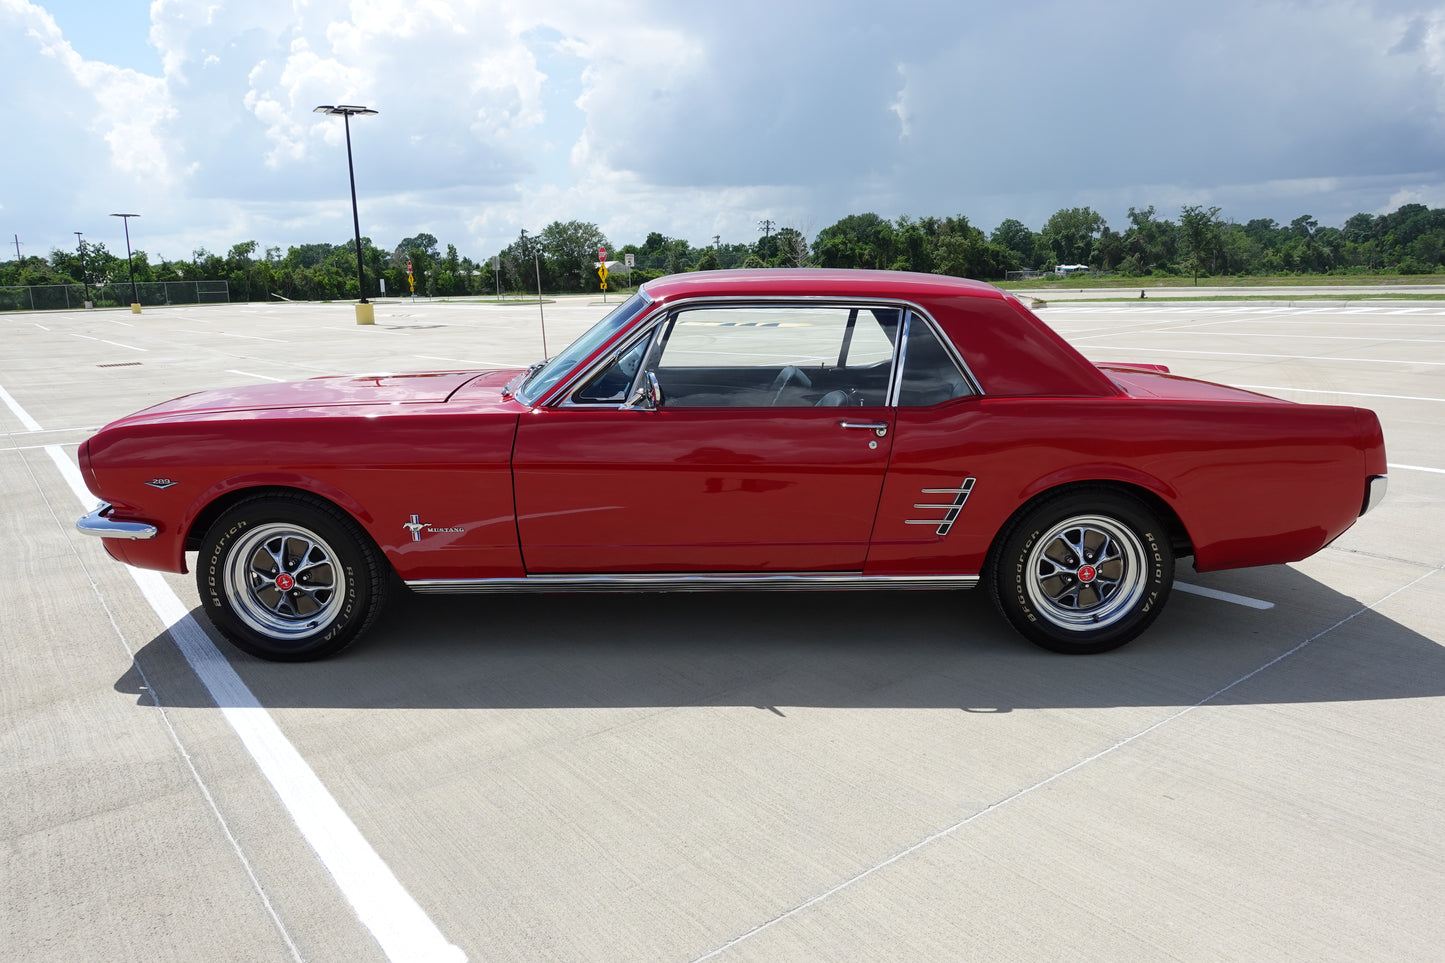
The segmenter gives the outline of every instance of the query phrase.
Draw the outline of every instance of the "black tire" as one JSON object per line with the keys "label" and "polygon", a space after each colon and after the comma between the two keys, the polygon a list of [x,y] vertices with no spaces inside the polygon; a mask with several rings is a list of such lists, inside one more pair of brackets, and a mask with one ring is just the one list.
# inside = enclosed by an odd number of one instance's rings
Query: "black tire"
{"label": "black tire", "polygon": [[995,606],[1022,636],[1047,649],[1066,654],[1091,654],[1116,649],[1140,635],[1158,617],[1172,589],[1175,561],[1168,533],[1154,512],[1140,500],[1116,490],[1088,487],[1069,490],[1033,506],[1013,521],[997,540],[986,575]]}
{"label": "black tire", "polygon": [[334,655],[352,643],[372,625],[385,602],[391,569],[373,542],[354,520],[323,499],[302,493],[270,494],[245,499],[225,511],[207,531],[197,561],[196,578],[203,609],[217,629],[239,649],[262,659],[291,662],[312,660]]}

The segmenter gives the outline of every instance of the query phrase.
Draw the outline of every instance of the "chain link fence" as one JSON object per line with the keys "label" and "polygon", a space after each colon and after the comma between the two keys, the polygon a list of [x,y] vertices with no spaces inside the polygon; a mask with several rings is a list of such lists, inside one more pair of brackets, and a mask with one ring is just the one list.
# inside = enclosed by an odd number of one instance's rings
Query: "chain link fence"
{"label": "chain link fence", "polygon": [[[132,286],[127,282],[106,284],[90,288],[77,284],[0,287],[0,311],[83,310],[88,300],[94,307],[123,307],[132,303]],[[230,301],[229,282],[222,280],[200,281],[145,282],[135,284],[135,294],[143,306],[156,306],[213,303],[226,303]]]}

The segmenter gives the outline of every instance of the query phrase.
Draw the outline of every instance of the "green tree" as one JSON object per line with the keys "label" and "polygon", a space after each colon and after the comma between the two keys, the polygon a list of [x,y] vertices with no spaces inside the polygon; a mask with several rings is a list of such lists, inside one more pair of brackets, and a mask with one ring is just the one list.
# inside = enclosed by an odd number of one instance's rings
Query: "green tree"
{"label": "green tree", "polygon": [[545,254],[548,275],[559,290],[596,290],[599,284],[595,267],[599,247],[612,247],[596,224],[574,220],[566,222],[555,221],[540,232],[540,238]]}
{"label": "green tree", "polygon": [[1180,215],[1180,230],[1186,253],[1185,262],[1193,274],[1195,286],[1202,270],[1210,270],[1217,263],[1219,251],[1218,207],[1205,208],[1198,205],[1182,207]]}
{"label": "green tree", "polygon": [[1052,255],[1055,264],[1092,264],[1094,242],[1106,226],[1103,217],[1088,207],[1069,209],[1062,209],[1052,215],[1041,233],[1041,239]]}
{"label": "green tree", "polygon": [[822,230],[814,242],[813,259],[821,267],[864,268],[887,268],[894,263],[895,232],[892,223],[871,212],[858,215],[850,215]]}
{"label": "green tree", "polygon": [[1033,265],[1035,261],[1035,248],[1038,238],[1026,225],[1015,219],[1006,219],[1000,223],[991,236],[991,242],[1012,251],[1016,255],[1019,262],[1025,265]]}

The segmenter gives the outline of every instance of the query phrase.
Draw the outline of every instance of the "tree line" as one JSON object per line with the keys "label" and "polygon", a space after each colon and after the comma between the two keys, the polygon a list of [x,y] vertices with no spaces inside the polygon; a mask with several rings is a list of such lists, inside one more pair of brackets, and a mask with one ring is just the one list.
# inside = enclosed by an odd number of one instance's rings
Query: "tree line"
{"label": "tree line", "polygon": [[[614,248],[595,223],[556,221],[534,235],[525,231],[493,256],[476,261],[424,231],[387,249],[361,239],[368,296],[432,296],[517,295],[595,291],[600,287],[595,265],[599,246],[616,262],[633,255],[634,270],[612,272],[609,287],[633,286],[665,274],[728,268],[787,267],[877,268],[1003,280],[1012,272],[1084,269],[1127,279],[1377,274],[1406,275],[1445,273],[1445,209],[1407,203],[1389,215],[1355,214],[1340,227],[1322,226],[1308,214],[1283,225],[1265,217],[1242,223],[1220,219],[1220,207],[1184,206],[1173,221],[1152,207],[1128,209],[1127,224],[1116,230],[1088,206],[1058,210],[1037,233],[1017,219],[1006,219],[987,235],[963,216],[886,219],[874,213],[848,215],[808,240],[806,230],[765,222],[755,241],[697,245],[653,231],[640,243]],[[259,249],[255,240],[234,244],[224,256],[198,248],[189,260],[151,259],[143,249],[132,252],[131,265],[137,282],[227,280],[232,301],[357,299],[359,290],[354,241]],[[81,243],[76,249],[0,262],[0,286],[127,283],[130,278],[125,258],[111,253],[103,243]]]}

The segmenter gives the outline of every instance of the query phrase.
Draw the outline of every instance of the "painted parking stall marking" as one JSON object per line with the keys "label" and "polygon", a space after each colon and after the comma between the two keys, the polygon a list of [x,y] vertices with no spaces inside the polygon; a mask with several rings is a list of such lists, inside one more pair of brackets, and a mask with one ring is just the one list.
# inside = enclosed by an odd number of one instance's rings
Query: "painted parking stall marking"
{"label": "painted parking stall marking", "polygon": [[[450,943],[406,890],[341,807],[159,573],[125,567],[179,649],[286,808],[302,834],[390,961],[403,963],[466,963],[466,954]],[[73,458],[58,445],[43,446],[83,510],[91,510],[96,500],[86,487]],[[45,430],[0,386],[0,398],[32,432]]]}

